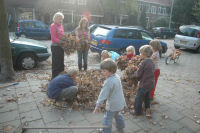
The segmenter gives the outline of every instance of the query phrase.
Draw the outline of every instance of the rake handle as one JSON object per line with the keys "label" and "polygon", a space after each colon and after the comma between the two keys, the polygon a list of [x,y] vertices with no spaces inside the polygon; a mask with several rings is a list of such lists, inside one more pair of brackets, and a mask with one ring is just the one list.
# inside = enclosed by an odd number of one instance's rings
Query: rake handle
{"label": "rake handle", "polygon": [[108,126],[70,126],[68,127],[23,127],[23,129],[92,129],[105,128],[111,128]]}

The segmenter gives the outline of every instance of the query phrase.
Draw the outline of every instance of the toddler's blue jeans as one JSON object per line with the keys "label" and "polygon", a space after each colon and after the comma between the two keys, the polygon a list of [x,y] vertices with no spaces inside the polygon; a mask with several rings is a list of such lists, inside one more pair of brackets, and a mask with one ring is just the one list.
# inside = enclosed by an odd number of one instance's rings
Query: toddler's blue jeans
{"label": "toddler's blue jeans", "polygon": [[125,124],[122,114],[118,111],[113,112],[107,111],[106,110],[106,114],[104,116],[103,124],[104,126],[108,126],[111,128],[107,128],[103,129],[103,133],[111,133],[112,131],[112,121],[113,117],[115,118],[116,122],[116,128],[121,129],[125,128]]}

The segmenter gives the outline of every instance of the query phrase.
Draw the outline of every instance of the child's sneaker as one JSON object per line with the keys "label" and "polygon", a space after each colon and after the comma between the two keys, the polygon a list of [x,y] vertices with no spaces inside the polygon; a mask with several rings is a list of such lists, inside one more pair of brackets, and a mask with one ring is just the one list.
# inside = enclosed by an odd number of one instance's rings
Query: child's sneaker
{"label": "child's sneaker", "polygon": [[152,118],[151,114],[151,110],[149,108],[147,109],[146,110],[146,117],[148,118]]}
{"label": "child's sneaker", "polygon": [[123,128],[117,128],[117,132],[120,133],[124,133],[124,132]]}

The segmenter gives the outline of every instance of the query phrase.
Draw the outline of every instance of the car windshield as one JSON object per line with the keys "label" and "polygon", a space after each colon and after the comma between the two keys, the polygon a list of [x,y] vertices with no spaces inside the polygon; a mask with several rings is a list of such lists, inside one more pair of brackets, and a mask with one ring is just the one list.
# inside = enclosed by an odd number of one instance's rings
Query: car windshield
{"label": "car windshield", "polygon": [[197,34],[198,30],[196,29],[191,28],[187,27],[180,27],[178,33],[180,35],[182,35],[192,37],[197,37]]}
{"label": "car windshield", "polygon": [[92,33],[96,36],[106,36],[110,30],[109,28],[103,27],[97,27],[95,31]]}
{"label": "car windshield", "polygon": [[149,34],[145,32],[141,32],[142,38],[144,40],[150,40],[150,41],[154,39],[149,35]]}

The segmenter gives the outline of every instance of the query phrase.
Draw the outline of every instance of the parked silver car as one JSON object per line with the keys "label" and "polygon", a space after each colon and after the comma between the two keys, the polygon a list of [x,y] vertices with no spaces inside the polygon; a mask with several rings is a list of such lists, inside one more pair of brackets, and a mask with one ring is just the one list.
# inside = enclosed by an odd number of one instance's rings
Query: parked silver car
{"label": "parked silver car", "polygon": [[184,26],[180,26],[179,29],[178,33],[175,36],[174,43],[174,47],[177,48],[183,47],[184,48],[195,50],[200,53],[200,26],[192,25],[182,25]]}

